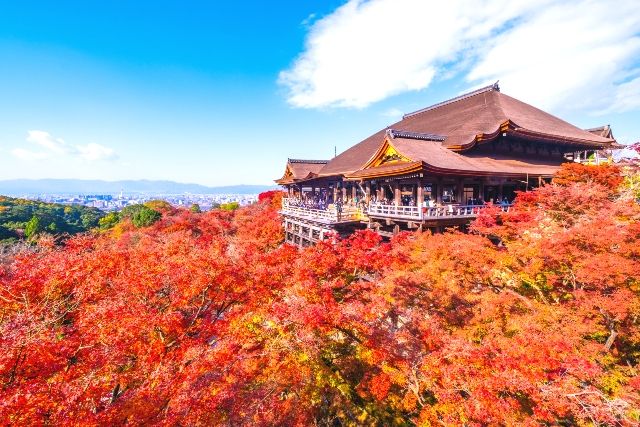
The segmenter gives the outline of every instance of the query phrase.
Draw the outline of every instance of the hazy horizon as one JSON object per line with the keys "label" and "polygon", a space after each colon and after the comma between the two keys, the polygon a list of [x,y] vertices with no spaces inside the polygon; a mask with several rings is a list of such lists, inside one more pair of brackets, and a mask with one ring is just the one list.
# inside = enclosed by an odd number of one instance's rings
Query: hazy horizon
{"label": "hazy horizon", "polygon": [[275,184],[270,185],[250,184],[243,184],[220,186],[206,186],[194,183],[183,183],[166,180],[118,180],[114,181],[70,179],[17,179],[13,180],[0,180],[0,195],[11,196],[46,194],[50,195],[89,194],[116,194],[121,193],[134,194],[256,194],[277,188]]}

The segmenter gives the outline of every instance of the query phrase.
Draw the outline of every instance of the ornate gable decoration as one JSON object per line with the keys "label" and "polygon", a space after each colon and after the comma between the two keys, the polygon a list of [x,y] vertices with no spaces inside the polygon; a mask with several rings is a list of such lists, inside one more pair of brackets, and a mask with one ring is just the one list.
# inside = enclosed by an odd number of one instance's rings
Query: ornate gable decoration
{"label": "ornate gable decoration", "polygon": [[376,167],[381,165],[397,163],[408,163],[412,161],[412,160],[406,157],[399,152],[391,143],[389,138],[387,137],[379,149],[369,162],[363,168],[371,168]]}
{"label": "ornate gable decoration", "polygon": [[377,162],[372,166],[377,166],[389,163],[405,162],[409,162],[410,160],[403,156],[390,144],[388,144],[385,150],[380,157]]}

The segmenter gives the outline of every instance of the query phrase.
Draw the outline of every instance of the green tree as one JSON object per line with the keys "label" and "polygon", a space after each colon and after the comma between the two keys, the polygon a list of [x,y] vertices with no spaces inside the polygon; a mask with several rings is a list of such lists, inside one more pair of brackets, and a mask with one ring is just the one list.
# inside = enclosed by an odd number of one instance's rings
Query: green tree
{"label": "green tree", "polygon": [[41,222],[39,218],[36,216],[34,216],[26,223],[25,228],[25,236],[30,239],[37,235],[39,233],[43,231],[43,227]]}
{"label": "green tree", "polygon": [[233,211],[239,208],[239,202],[228,202],[230,203],[225,203],[220,205],[220,209],[228,211]]}
{"label": "green tree", "polygon": [[98,221],[99,227],[104,230],[109,229],[116,225],[120,220],[120,215],[116,212],[110,212]]}
{"label": "green tree", "polygon": [[157,211],[149,208],[143,205],[131,218],[133,224],[138,228],[150,226],[161,218],[161,214]]}
{"label": "green tree", "polygon": [[202,211],[199,205],[200,204],[195,203],[191,205],[190,210],[192,212],[197,213],[201,213]]}

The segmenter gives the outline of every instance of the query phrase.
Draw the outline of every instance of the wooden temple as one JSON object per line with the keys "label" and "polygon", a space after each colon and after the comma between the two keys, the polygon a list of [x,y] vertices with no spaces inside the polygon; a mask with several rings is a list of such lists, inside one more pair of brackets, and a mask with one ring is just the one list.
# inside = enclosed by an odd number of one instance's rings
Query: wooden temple
{"label": "wooden temple", "polygon": [[403,230],[428,229],[437,232],[446,227],[465,227],[487,203],[493,203],[508,211],[517,192],[531,189],[549,181],[563,162],[608,158],[601,153],[618,147],[609,126],[584,130],[534,107],[502,93],[497,83],[405,115],[400,121],[372,135],[330,160],[288,160],[284,175],[275,182],[286,188],[287,196],[283,201],[282,211],[287,243],[305,246],[323,239],[331,233],[346,235],[359,228],[372,228],[385,237]]}

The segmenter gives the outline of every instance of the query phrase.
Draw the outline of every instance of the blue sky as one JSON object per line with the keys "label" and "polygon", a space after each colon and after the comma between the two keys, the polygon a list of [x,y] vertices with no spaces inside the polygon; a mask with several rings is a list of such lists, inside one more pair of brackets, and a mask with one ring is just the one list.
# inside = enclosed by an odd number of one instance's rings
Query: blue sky
{"label": "blue sky", "polygon": [[2,2],[0,15],[0,178],[166,179],[211,185],[268,184],[283,173],[285,158],[330,158],[337,146],[338,153],[409,112],[499,79],[503,91],[585,128],[610,123],[619,142],[628,143],[640,140],[640,7],[636,1],[545,0],[517,2],[472,0],[443,4],[413,0],[372,0],[368,1],[207,2],[129,1]]}

